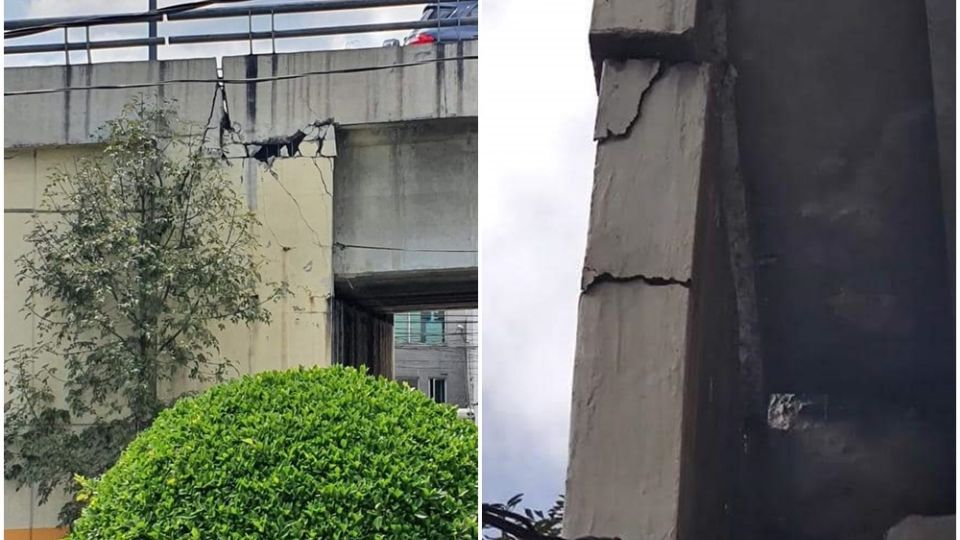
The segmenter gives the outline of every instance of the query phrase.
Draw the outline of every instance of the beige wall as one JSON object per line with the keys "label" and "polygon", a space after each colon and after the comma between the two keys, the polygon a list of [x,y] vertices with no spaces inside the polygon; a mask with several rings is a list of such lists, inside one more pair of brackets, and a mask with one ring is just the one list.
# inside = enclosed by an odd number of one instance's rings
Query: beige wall
{"label": "beige wall", "polygon": [[[231,326],[221,333],[221,352],[244,374],[292,367],[330,364],[330,330],[328,322],[328,301],[333,291],[332,260],[332,217],[333,157],[278,158],[269,169],[256,161],[232,160],[226,173],[242,197],[252,192],[248,180],[255,179],[254,210],[261,223],[261,249],[266,261],[262,274],[265,282],[288,281],[293,292],[292,296],[269,306],[273,320],[271,325]],[[99,151],[93,145],[56,148],[6,149],[4,175],[4,275],[5,292],[4,313],[5,353],[14,345],[33,341],[34,322],[19,312],[26,297],[24,287],[17,287],[15,260],[29,248],[23,237],[29,229],[31,216],[41,197],[47,175],[51,168],[72,163],[75,157]],[[15,490],[11,483],[5,481],[5,535],[24,534],[23,530],[33,528],[35,533],[51,534],[62,500],[53,500],[40,508],[32,503],[30,489]],[[198,388],[183,377],[162,390],[168,395]],[[323,150],[324,156],[335,154],[335,143],[331,135]],[[315,156],[316,149],[305,142],[301,147],[303,156]],[[265,286],[260,297],[269,295]]]}

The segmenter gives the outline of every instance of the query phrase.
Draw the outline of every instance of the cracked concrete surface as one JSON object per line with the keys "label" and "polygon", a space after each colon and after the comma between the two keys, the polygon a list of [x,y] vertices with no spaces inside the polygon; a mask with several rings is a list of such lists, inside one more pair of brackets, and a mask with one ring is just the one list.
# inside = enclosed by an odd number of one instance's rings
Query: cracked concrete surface
{"label": "cracked concrete surface", "polygon": [[594,136],[594,140],[602,140],[612,136],[622,136],[627,134],[639,117],[644,97],[662,70],[661,62],[650,60],[628,60],[626,61],[607,61],[603,63],[601,86],[601,96],[599,101]]}
{"label": "cracked concrete surface", "polygon": [[[610,70],[600,97],[601,117],[597,124],[604,129],[625,130],[625,136],[604,138],[598,145],[585,266],[581,288],[585,289],[595,276],[606,273],[615,276],[658,276],[686,283],[691,278],[698,195],[702,171],[707,103],[711,84],[710,67],[686,62],[659,68],[660,62],[630,61]],[[631,121],[608,122],[615,114]],[[629,82],[641,85],[632,89],[624,84]]]}
{"label": "cracked concrete surface", "polygon": [[651,286],[669,286],[674,285],[689,289],[691,285],[691,280],[678,280],[674,278],[667,277],[647,276],[640,274],[628,276],[619,276],[608,273],[609,272],[598,273],[592,268],[585,267],[583,272],[585,284],[581,292],[584,294],[588,293],[593,287],[602,283],[625,283],[633,281],[640,281]]}

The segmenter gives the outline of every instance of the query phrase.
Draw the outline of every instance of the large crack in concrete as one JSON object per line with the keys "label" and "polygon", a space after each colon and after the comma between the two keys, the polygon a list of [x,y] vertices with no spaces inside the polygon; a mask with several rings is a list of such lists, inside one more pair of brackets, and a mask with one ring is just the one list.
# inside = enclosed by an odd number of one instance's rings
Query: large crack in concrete
{"label": "large crack in concrete", "polygon": [[584,277],[590,279],[582,286],[581,293],[586,294],[594,287],[603,283],[622,283],[639,281],[651,286],[679,286],[688,289],[691,287],[692,279],[681,280],[673,277],[650,276],[642,274],[636,274],[625,276],[615,275],[609,272],[596,273],[596,271],[590,268],[585,268],[584,273]]}

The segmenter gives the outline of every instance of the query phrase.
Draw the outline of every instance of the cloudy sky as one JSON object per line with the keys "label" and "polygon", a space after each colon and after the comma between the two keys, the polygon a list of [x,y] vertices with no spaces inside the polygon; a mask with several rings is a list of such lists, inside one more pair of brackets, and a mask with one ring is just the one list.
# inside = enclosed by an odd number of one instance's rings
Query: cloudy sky
{"label": "cloudy sky", "polygon": [[[4,0],[4,19],[11,19],[116,13],[132,13],[146,11],[149,0]],[[285,14],[276,16],[274,23],[277,30],[318,26],[329,26],[419,19],[423,6],[402,6],[398,7],[309,14]],[[380,46],[385,39],[403,37],[407,32],[380,33],[279,40],[277,44],[277,52],[352,48]],[[247,17],[208,21],[188,21],[161,23],[158,32],[160,36],[245,32],[249,29]],[[159,58],[179,58],[242,55],[249,53],[248,42],[168,46],[159,48]],[[147,24],[128,24],[95,27],[90,30],[91,41],[147,36]],[[93,51],[93,62],[144,60],[148,57],[146,48],[104,49]],[[6,66],[48,64],[63,64],[63,53],[46,53],[35,55],[6,56]],[[62,30],[14,40],[7,44],[62,43]],[[253,17],[253,31],[266,31],[270,29],[270,16]],[[303,0],[252,0],[241,5],[263,5],[298,2]],[[271,43],[267,40],[254,42],[254,53],[271,53]],[[84,29],[71,29],[70,41],[84,41]],[[86,52],[76,51],[71,54],[71,62],[86,63]],[[158,6],[162,7],[184,3],[190,0],[158,0]]]}
{"label": "cloudy sky", "polygon": [[[483,499],[500,502],[522,491],[529,507],[547,508],[562,490],[566,465],[569,405],[579,280],[584,251],[594,149],[590,139],[596,101],[587,45],[590,0],[543,2],[527,0],[482,0],[481,45],[480,192],[483,409]],[[145,10],[148,0],[5,0],[5,19]],[[277,16],[277,28],[415,19],[420,15],[419,6],[334,14]],[[282,41],[279,51],[379,46],[385,39],[404,35],[400,33]],[[161,48],[160,58],[247,54],[247,43]],[[160,35],[246,31],[246,19],[161,26]],[[125,25],[92,30],[92,39],[146,36],[146,25]],[[94,62],[146,59],[146,49],[119,51],[94,51]],[[64,62],[62,53],[6,58],[8,65]],[[18,41],[24,43],[59,41],[60,35],[47,34]],[[270,28],[267,16],[254,19],[255,30]],[[258,42],[254,52],[269,52],[269,42]],[[85,62],[84,52],[75,52],[71,61]],[[183,0],[159,0],[161,8]],[[83,39],[82,30],[75,30],[70,39]],[[283,0],[257,0],[257,4],[276,3]]]}
{"label": "cloudy sky", "polygon": [[590,0],[547,2],[508,0],[484,0],[481,14],[480,121],[480,196],[482,360],[482,480],[484,501],[502,501],[521,491],[530,507],[547,508],[562,490],[566,465],[569,409],[580,272],[583,260],[594,154],[591,138],[596,99],[587,42]]}

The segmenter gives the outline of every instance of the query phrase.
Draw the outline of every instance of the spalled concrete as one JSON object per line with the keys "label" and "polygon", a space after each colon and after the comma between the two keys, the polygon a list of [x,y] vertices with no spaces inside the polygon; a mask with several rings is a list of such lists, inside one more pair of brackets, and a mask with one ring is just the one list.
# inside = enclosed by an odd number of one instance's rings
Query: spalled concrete
{"label": "spalled concrete", "polygon": [[[291,134],[313,121],[331,118],[341,126],[468,117],[477,117],[478,60],[461,58],[477,55],[477,41],[433,46],[393,47],[234,57],[223,58],[223,72],[226,79],[268,78],[335,70],[360,70],[355,72],[308,76],[250,84],[230,84],[226,90],[232,119],[238,123],[250,139]],[[362,71],[363,67],[392,66],[396,68]]]}
{"label": "spalled concrete", "polygon": [[[631,119],[622,137],[611,136],[600,140],[598,147],[582,288],[587,287],[596,277],[606,273],[616,278],[640,275],[650,278],[672,279],[683,282],[691,278],[692,271],[697,199],[701,169],[709,68],[693,64],[680,64],[664,67],[661,75],[656,76],[658,63],[646,61],[628,61],[624,66],[609,62],[604,68],[604,85],[601,92],[597,125],[607,131],[615,116]],[[639,85],[630,91],[628,85]]]}

